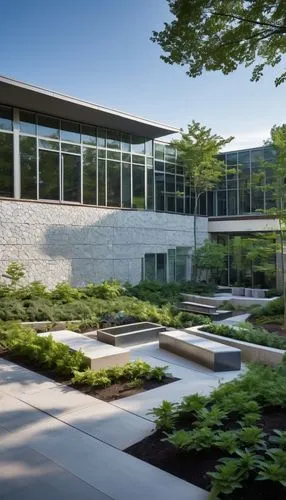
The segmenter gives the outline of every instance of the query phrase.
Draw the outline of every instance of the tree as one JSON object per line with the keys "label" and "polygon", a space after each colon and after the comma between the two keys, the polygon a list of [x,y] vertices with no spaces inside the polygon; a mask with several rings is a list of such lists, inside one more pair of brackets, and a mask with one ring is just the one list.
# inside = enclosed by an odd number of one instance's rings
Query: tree
{"label": "tree", "polygon": [[218,274],[226,269],[226,265],[227,247],[224,245],[210,240],[206,240],[204,244],[196,250],[193,254],[193,263],[195,263],[197,269],[204,271],[206,281],[209,281],[210,275],[215,281],[218,277]]}
{"label": "tree", "polygon": [[271,139],[265,144],[271,145],[275,153],[274,161],[262,161],[258,172],[254,178],[257,188],[266,192],[271,192],[275,206],[264,211],[265,214],[270,215],[278,221],[278,230],[279,250],[281,265],[282,283],[284,302],[284,328],[286,331],[286,281],[284,255],[284,243],[286,240],[286,123],[281,126],[274,126],[271,130]]}
{"label": "tree", "polygon": [[[183,164],[185,180],[186,184],[190,186],[194,199],[194,220],[193,224],[194,246],[194,253],[197,249],[197,223],[198,203],[201,195],[210,190],[213,190],[226,174],[226,167],[225,163],[217,158],[217,156],[222,147],[229,143],[234,138],[232,137],[225,139],[220,136],[211,133],[211,130],[201,125],[197,122],[193,121],[188,127],[188,131],[185,133],[181,130],[181,140],[172,140],[171,144],[177,149],[179,157]],[[194,262],[193,271],[193,279],[196,280],[196,266]]]}
{"label": "tree", "polygon": [[[235,71],[239,65],[244,64],[246,68],[258,61],[253,70],[251,81],[257,81],[262,77],[265,66],[276,66],[282,61],[282,57],[286,52],[286,9],[285,0],[227,0],[167,0],[171,14],[176,18],[172,22],[164,24],[164,29],[159,32],[154,31],[151,40],[158,43],[166,54],[161,57],[166,63],[184,65],[188,66],[187,74],[192,77],[197,77],[204,71],[222,71],[225,75]],[[286,71],[275,78],[275,86],[279,85],[286,80]]]}

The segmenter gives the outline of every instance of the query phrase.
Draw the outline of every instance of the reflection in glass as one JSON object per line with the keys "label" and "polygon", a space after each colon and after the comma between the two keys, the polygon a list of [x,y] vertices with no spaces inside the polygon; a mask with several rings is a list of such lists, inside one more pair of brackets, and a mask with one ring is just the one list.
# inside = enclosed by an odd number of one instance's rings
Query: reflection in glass
{"label": "reflection in glass", "polygon": [[120,162],[114,161],[107,161],[107,206],[120,207]]}
{"label": "reflection in glass", "polygon": [[37,166],[36,143],[36,138],[21,136],[20,139],[20,156],[21,178],[21,198],[28,199],[37,199]]}
{"label": "reflection in glass", "polygon": [[135,208],[145,208],[145,166],[133,165],[133,172],[132,170],[133,178],[133,202],[132,206]]}
{"label": "reflection in glass", "polygon": [[147,280],[153,281],[156,280],[156,255],[154,254],[145,254],[145,275],[144,279]]}
{"label": "reflection in glass", "polygon": [[164,283],[165,281],[166,283],[166,254],[159,254],[158,252],[157,257],[157,280]]}
{"label": "reflection in glass", "polygon": [[103,206],[107,205],[106,204],[106,198],[105,194],[106,182],[105,161],[106,160],[98,159],[98,205]]}
{"label": "reflection in glass", "polygon": [[145,165],[145,158],[144,156],[134,155],[133,153],[132,158],[133,165],[134,163],[136,164]]}
{"label": "reflection in glass", "polygon": [[59,200],[59,153],[56,152],[40,150],[39,153],[39,199]]}
{"label": "reflection in glass", "polygon": [[132,137],[132,152],[135,153],[141,154],[145,154],[145,139],[141,137],[133,136]]}
{"label": "reflection in glass", "polygon": [[81,146],[79,146],[72,144],[65,143],[61,143],[61,151],[64,152],[68,152],[78,154],[80,155],[81,153]]}
{"label": "reflection in glass", "polygon": [[164,172],[164,168],[165,166],[164,162],[156,161],[155,162],[155,169],[156,171],[160,171]]}
{"label": "reflection in glass", "polygon": [[120,161],[121,157],[121,153],[116,151],[112,151],[108,150],[107,153],[107,159],[111,159],[115,160]]}
{"label": "reflection in glass", "polygon": [[13,197],[14,182],[13,179],[13,134],[1,133],[0,131],[0,156],[1,160],[0,175],[0,196],[7,197]]}
{"label": "reflection in glass", "polygon": [[147,209],[150,210],[154,210],[154,171],[152,166],[148,166],[150,167],[147,167]]}
{"label": "reflection in glass", "polygon": [[59,120],[58,120],[54,118],[43,116],[38,116],[38,124],[37,129],[39,137],[40,136],[52,138],[57,139],[59,139]]}
{"label": "reflection in glass", "polygon": [[97,186],[97,177],[96,154],[96,149],[90,148],[83,148],[83,203],[97,205],[97,194],[96,190]]}
{"label": "reflection in glass", "polygon": [[84,144],[96,146],[97,143],[96,128],[91,126],[83,125],[82,128],[82,141]]}
{"label": "reflection in glass", "polygon": [[187,273],[188,253],[188,248],[186,247],[176,247],[176,281],[182,281],[187,279]]}
{"label": "reflection in glass", "polygon": [[151,156],[153,156],[153,141],[151,140],[146,140],[145,146],[146,152],[145,150],[146,155]]}
{"label": "reflection in glass", "polygon": [[122,153],[122,161],[125,162],[131,162],[131,154],[126,153]]}
{"label": "reflection in glass", "polygon": [[121,137],[120,136],[120,132],[107,130],[107,148],[120,149],[120,141]]}
{"label": "reflection in glass", "polygon": [[62,168],[63,190],[63,197],[64,201],[81,202],[81,159],[79,156],[66,154],[62,154]]}
{"label": "reflection in glass", "polygon": [[155,182],[156,202],[156,211],[164,211],[164,174],[158,173],[156,171],[155,176]]}
{"label": "reflection in glass", "polygon": [[80,143],[81,138],[80,135],[80,125],[77,123],[62,120],[61,123],[61,140],[69,142]]}
{"label": "reflection in glass", "polygon": [[13,129],[13,113],[12,108],[9,108],[4,106],[0,106],[0,130],[7,130],[12,131]]}
{"label": "reflection in glass", "polygon": [[98,147],[106,147],[106,129],[100,128],[98,128],[97,131],[97,143]]}
{"label": "reflection in glass", "polygon": [[171,282],[175,281],[175,269],[176,271],[175,262],[175,257],[176,253],[175,249],[169,249],[168,252],[168,281]]}
{"label": "reflection in glass", "polygon": [[31,135],[36,135],[36,117],[35,113],[28,112],[24,111],[20,111],[20,130],[22,133],[33,134]]}
{"label": "reflection in glass", "polygon": [[159,160],[164,160],[164,146],[163,144],[155,143],[155,158]]}
{"label": "reflection in glass", "polygon": [[40,139],[39,138],[38,145],[39,143],[39,148],[44,149],[50,149],[58,151],[59,149],[59,142],[55,141],[51,141]]}
{"label": "reflection in glass", "polygon": [[123,163],[122,166],[122,206],[128,208],[132,207],[131,206],[131,165],[128,163]]}
{"label": "reflection in glass", "polygon": [[121,146],[123,151],[125,151],[130,152],[131,148],[131,145],[130,136],[131,135],[122,133],[121,136]]}

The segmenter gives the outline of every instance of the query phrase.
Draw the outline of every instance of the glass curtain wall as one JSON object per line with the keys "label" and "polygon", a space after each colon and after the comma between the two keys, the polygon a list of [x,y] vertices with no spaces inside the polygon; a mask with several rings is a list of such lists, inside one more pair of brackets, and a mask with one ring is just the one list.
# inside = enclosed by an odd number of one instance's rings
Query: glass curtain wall
{"label": "glass curtain wall", "polygon": [[168,249],[167,253],[149,253],[144,255],[143,262],[143,269],[142,280],[156,280],[161,282],[184,281],[188,279],[188,272],[190,256],[190,247],[177,247],[173,249]]}
{"label": "glass curtain wall", "polygon": [[14,195],[13,166],[13,118],[12,109],[0,106],[0,196],[7,197],[13,197]]}

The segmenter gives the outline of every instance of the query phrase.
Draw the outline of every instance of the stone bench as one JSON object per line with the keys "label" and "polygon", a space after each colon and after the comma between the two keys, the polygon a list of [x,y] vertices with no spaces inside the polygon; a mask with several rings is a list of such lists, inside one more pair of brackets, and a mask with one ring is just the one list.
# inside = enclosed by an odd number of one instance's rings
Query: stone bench
{"label": "stone bench", "polygon": [[105,368],[116,366],[122,366],[129,362],[129,350],[124,349],[105,344],[97,340],[87,338],[86,336],[67,330],[63,330],[59,331],[52,331],[38,334],[39,336],[44,337],[51,335],[53,339],[66,345],[73,351],[77,351],[81,350],[87,359],[89,360],[90,368],[96,371]]}
{"label": "stone bench", "polygon": [[171,331],[159,333],[159,347],[188,359],[192,360],[201,364],[212,370],[219,372],[224,371],[240,370],[241,364],[241,354],[240,350],[220,343],[204,339],[198,336],[176,330],[175,331]]}
{"label": "stone bench", "polygon": [[191,312],[196,312],[206,314],[211,314],[215,313],[217,309],[216,306],[213,306],[208,304],[196,303],[198,302],[183,301],[181,304],[183,308],[190,311]]}

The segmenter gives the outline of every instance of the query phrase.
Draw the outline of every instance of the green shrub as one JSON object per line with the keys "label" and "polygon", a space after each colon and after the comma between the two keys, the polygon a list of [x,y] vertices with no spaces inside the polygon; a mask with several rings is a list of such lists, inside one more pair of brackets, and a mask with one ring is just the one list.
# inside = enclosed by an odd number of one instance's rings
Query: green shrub
{"label": "green shrub", "polygon": [[169,435],[165,440],[171,444],[177,449],[183,451],[189,451],[193,450],[200,451],[203,449],[208,448],[214,443],[215,439],[215,435],[212,429],[205,427],[201,427],[190,431],[180,430],[176,431]]}
{"label": "green shrub", "polygon": [[81,290],[86,296],[90,297],[94,297],[107,300],[116,298],[124,294],[125,289],[118,280],[108,280],[103,282],[100,284],[89,284]]}
{"label": "green shrub", "polygon": [[207,326],[202,328],[203,331],[243,341],[256,344],[279,349],[286,349],[286,339],[274,333],[270,333],[260,327],[256,327],[249,323],[240,324],[237,328],[233,328],[227,325],[220,325],[213,323]]}
{"label": "green shrub", "polygon": [[174,429],[177,415],[177,404],[168,401],[164,400],[159,407],[153,408],[150,412],[146,413],[155,417],[155,423],[157,429],[162,431],[169,432]]}
{"label": "green shrub", "polygon": [[54,301],[58,301],[64,303],[68,303],[81,298],[82,296],[81,292],[76,288],[72,287],[68,282],[62,282],[57,284],[55,288],[51,293],[51,297]]}
{"label": "green shrub", "polygon": [[252,318],[257,318],[261,316],[270,316],[283,315],[284,309],[284,302],[283,297],[279,297],[279,298],[270,301],[265,305],[256,309],[253,313]]}

